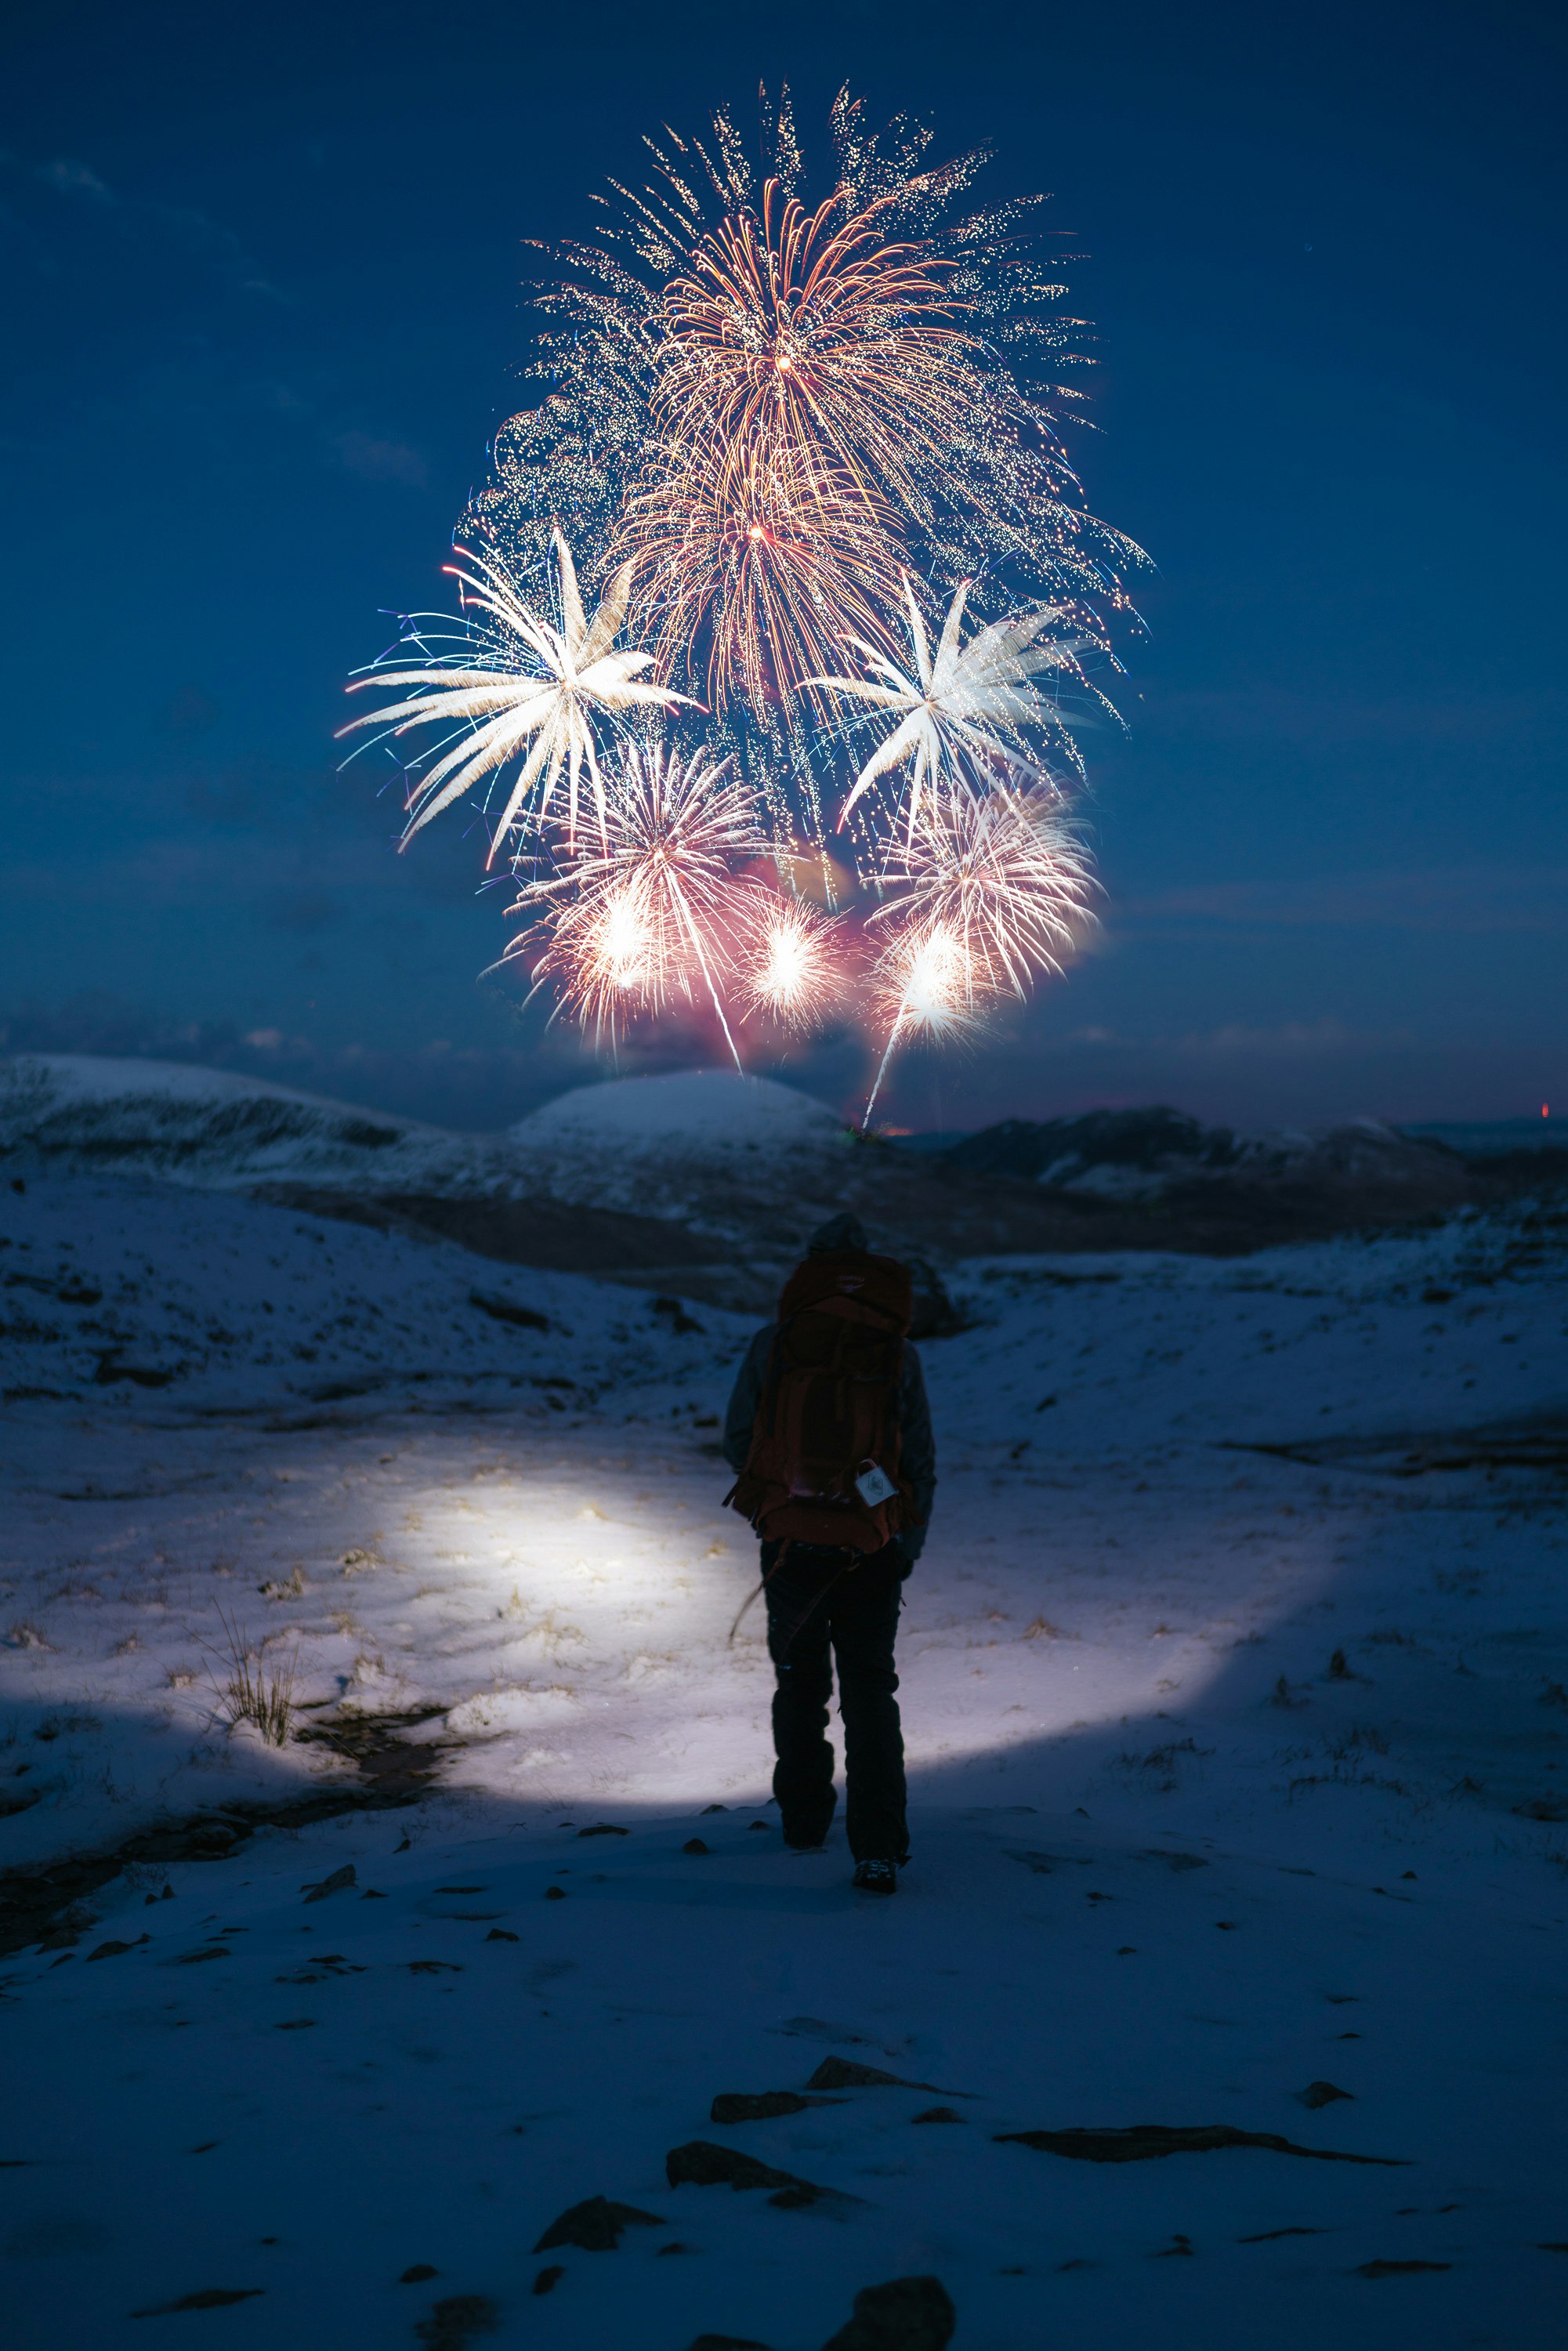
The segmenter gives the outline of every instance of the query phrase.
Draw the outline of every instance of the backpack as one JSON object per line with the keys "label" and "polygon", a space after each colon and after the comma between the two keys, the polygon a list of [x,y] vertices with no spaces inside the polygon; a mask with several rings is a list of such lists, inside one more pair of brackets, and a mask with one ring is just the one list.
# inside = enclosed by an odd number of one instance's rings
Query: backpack
{"label": "backpack", "polygon": [[765,1539],[843,1548],[864,1555],[880,1550],[910,1518],[913,1489],[900,1476],[899,1400],[913,1297],[910,1272],[894,1259],[858,1250],[815,1253],[800,1267],[785,1288],[746,1466],[727,1499]]}

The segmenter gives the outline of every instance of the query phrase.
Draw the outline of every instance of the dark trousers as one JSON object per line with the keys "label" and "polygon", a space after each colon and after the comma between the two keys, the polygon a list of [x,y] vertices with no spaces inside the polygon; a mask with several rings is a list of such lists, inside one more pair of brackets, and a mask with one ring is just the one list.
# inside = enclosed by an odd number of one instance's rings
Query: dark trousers
{"label": "dark trousers", "polygon": [[844,1735],[847,1835],[853,1858],[903,1860],[907,1849],[905,1782],[894,1652],[904,1561],[895,1544],[870,1556],[793,1543],[779,1565],[780,1544],[763,1544],[769,1652],[778,1677],[772,1715],[777,1761],[773,1782],[787,1843],[808,1847],[822,1842],[835,1809],[833,1751],[826,1735],[834,1662]]}

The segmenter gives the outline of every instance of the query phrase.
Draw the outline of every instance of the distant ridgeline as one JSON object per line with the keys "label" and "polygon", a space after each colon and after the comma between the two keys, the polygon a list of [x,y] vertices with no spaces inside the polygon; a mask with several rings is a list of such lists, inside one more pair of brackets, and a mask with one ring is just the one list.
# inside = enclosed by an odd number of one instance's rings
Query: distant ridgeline
{"label": "distant ridgeline", "polygon": [[1398,1132],[1417,1139],[1429,1139],[1445,1144],[1468,1158],[1485,1158],[1526,1150],[1552,1150],[1568,1153],[1568,1117],[1554,1122],[1544,1116],[1492,1122],[1436,1123],[1402,1126]]}
{"label": "distant ridgeline", "polygon": [[1091,1112],[1077,1117],[1040,1121],[1008,1120],[973,1134],[912,1136],[904,1147],[970,1171],[1128,1197],[1166,1191],[1172,1185],[1226,1176],[1251,1182],[1442,1179],[1445,1162],[1482,1163],[1491,1174],[1518,1154],[1529,1154],[1525,1174],[1568,1176],[1568,1137],[1553,1133],[1547,1119],[1395,1127],[1366,1119],[1325,1130],[1279,1129],[1249,1135],[1202,1122],[1166,1106]]}

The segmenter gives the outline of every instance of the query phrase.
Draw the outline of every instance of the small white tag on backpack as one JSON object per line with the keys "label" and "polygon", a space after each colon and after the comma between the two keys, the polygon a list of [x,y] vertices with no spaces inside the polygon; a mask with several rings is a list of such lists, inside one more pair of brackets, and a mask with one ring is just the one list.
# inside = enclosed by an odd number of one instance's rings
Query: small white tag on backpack
{"label": "small white tag on backpack", "polygon": [[868,1462],[854,1479],[855,1489],[861,1499],[869,1507],[873,1508],[894,1497],[898,1489],[882,1468],[873,1463]]}

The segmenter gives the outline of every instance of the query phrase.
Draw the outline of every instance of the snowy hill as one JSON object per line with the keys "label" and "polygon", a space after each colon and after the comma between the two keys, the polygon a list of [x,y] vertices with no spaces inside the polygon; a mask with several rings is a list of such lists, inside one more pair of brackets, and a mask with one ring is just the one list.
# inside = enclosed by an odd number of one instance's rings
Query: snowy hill
{"label": "snowy hill", "polygon": [[422,1402],[529,1398],[539,1412],[660,1380],[710,1355],[676,1327],[698,1328],[673,1299],[655,1309],[646,1298],[568,1274],[498,1267],[419,1232],[379,1231],[227,1194],[193,1194],[147,1180],[57,1176],[24,1180],[0,1210],[0,1391],[8,1404],[100,1394],[104,1402],[145,1408],[150,1393],[166,1392],[184,1409],[278,1412],[392,1393]]}
{"label": "snowy hill", "polygon": [[647,1078],[625,1079],[572,1090],[534,1112],[509,1130],[510,1138],[527,1156],[555,1151],[602,1156],[607,1152],[697,1156],[837,1144],[843,1136],[843,1122],[824,1104],[791,1087],[727,1070],[701,1070]]}
{"label": "snowy hill", "polygon": [[31,1054],[0,1062],[0,1159],[17,1165],[133,1172],[210,1188],[249,1188],[288,1182],[381,1194],[520,1196],[561,1180],[605,1183],[607,1162],[725,1165],[739,1155],[830,1148],[842,1141],[842,1122],[826,1105],[791,1088],[730,1071],[699,1071],[572,1089],[500,1135],[467,1136],[215,1070],[152,1061]]}
{"label": "snowy hill", "polygon": [[1320,1132],[1277,1130],[1247,1136],[1162,1107],[1093,1112],[1082,1116],[1040,1122],[1009,1120],[956,1143],[945,1155],[950,1165],[966,1170],[1014,1176],[1061,1190],[1128,1200],[1153,1200],[1218,1185],[1238,1189],[1354,1194],[1364,1203],[1374,1194],[1403,1198],[1413,1214],[1446,1212],[1469,1197],[1469,1172],[1461,1155],[1437,1138],[1409,1134],[1366,1118]]}
{"label": "snowy hill", "polygon": [[0,1161],[22,1172],[49,1167],[144,1174],[193,1186],[238,1189],[283,1181],[385,1191],[481,1189],[505,1186],[511,1162],[505,1145],[489,1137],[470,1138],[220,1071],[175,1063],[67,1055],[26,1055],[0,1062]]}
{"label": "snowy hill", "polygon": [[792,1088],[731,1071],[709,1070],[616,1081],[572,1090],[510,1128],[508,1138],[537,1190],[603,1208],[634,1209],[727,1237],[745,1230],[757,1210],[831,1192],[853,1144],[841,1121],[828,1106]]}

